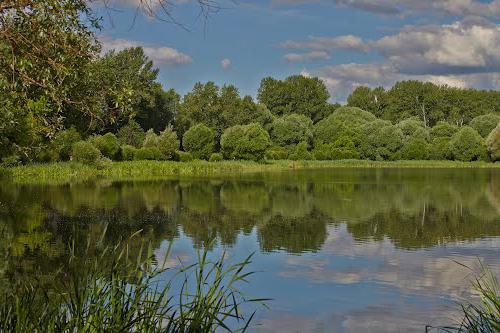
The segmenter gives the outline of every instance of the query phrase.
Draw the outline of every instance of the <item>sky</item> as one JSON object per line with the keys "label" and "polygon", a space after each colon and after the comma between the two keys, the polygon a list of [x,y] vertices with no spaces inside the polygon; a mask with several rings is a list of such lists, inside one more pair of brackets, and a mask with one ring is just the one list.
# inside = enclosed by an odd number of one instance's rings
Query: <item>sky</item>
{"label": "sky", "polygon": [[[160,69],[159,80],[166,89],[173,88],[182,94],[189,92],[196,82],[213,81],[220,85],[233,84],[238,87],[242,95],[256,96],[261,79],[270,76],[281,79],[297,74],[319,77],[324,81],[330,93],[332,102],[344,102],[351,91],[360,85],[390,87],[398,80],[415,79],[464,88],[500,89],[500,0],[231,0],[212,0],[218,8],[206,16],[202,14],[196,0],[170,0],[169,10],[176,23],[152,17],[137,7],[140,0],[109,0],[109,9],[100,9],[104,25],[99,35],[104,51],[142,45],[146,53]],[[161,15],[160,0],[142,0]]]}

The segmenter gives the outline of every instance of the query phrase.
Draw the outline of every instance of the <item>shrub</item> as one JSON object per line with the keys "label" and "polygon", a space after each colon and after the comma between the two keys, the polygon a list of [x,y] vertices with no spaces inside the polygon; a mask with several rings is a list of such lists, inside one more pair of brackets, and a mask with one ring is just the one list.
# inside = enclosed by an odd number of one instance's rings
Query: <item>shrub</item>
{"label": "shrub", "polygon": [[433,139],[439,137],[445,137],[450,138],[457,132],[458,132],[459,128],[458,126],[448,123],[449,122],[439,121],[430,131],[430,135],[431,139]]}
{"label": "shrub", "polygon": [[72,160],[78,162],[85,164],[91,165],[95,163],[102,156],[100,151],[94,145],[89,142],[85,141],[80,141],[72,145]]}
{"label": "shrub", "polygon": [[160,150],[156,147],[143,147],[136,150],[134,154],[134,160],[160,160],[161,158],[161,154]]}
{"label": "shrub", "polygon": [[360,159],[360,153],[356,149],[352,141],[349,137],[343,136],[338,139],[332,144],[319,144],[315,145],[315,149],[313,151],[314,158],[317,160],[330,160],[353,159]]}
{"label": "shrub", "polygon": [[129,145],[123,145],[121,148],[121,152],[122,160],[126,161],[130,161],[133,160],[137,150],[138,149],[133,146]]}
{"label": "shrub", "polygon": [[454,134],[450,141],[450,148],[452,155],[455,160],[464,161],[471,161],[478,160],[485,157],[485,144],[483,139],[476,130],[470,127],[466,126],[461,128],[458,132]]}
{"label": "shrub", "polygon": [[266,159],[271,160],[284,160],[288,158],[289,151],[288,147],[275,146],[271,146],[270,148],[266,150],[265,157]]}
{"label": "shrub", "polygon": [[137,148],[141,147],[144,141],[145,137],[145,132],[138,123],[133,120],[129,120],[128,124],[124,126],[118,131],[117,136],[118,141],[122,145],[129,145]]}
{"label": "shrub", "polygon": [[401,121],[395,126],[400,129],[405,137],[409,139],[409,138],[413,136],[416,131],[420,129],[424,129],[424,123],[417,118],[413,117],[412,118],[408,118]]}
{"label": "shrub", "polygon": [[154,129],[149,129],[145,134],[144,140],[142,144],[142,147],[145,148],[151,148],[153,147],[158,148],[159,138],[157,134],[152,130]]}
{"label": "shrub", "polygon": [[221,137],[221,146],[224,156],[229,159],[262,160],[267,149],[271,144],[269,134],[258,124],[253,123],[246,125],[237,125],[226,129]]}
{"label": "shrub", "polygon": [[73,126],[69,129],[57,132],[54,138],[49,147],[49,154],[52,160],[60,160],[65,161],[70,159],[73,144],[79,141],[81,141],[81,137],[77,130]]}
{"label": "shrub", "polygon": [[323,144],[318,144],[320,143],[316,144],[312,152],[313,156],[315,160],[329,160],[333,159],[332,156],[332,149],[331,145]]}
{"label": "shrub", "polygon": [[311,144],[313,135],[313,124],[311,119],[307,116],[296,114],[290,114],[277,119],[273,122],[270,136],[273,143],[282,146],[295,145],[301,142],[305,142],[308,146]]}
{"label": "shrub", "polygon": [[193,126],[184,134],[183,139],[183,146],[185,151],[191,153],[194,158],[199,159],[208,159],[213,151],[215,144],[215,134],[213,130],[203,124],[198,124]]}
{"label": "shrub", "polygon": [[12,167],[17,166],[22,164],[22,161],[19,155],[17,155],[13,154],[15,155],[10,155],[2,158],[2,163],[1,163],[3,167]]}
{"label": "shrub", "polygon": [[158,138],[158,146],[157,146],[161,153],[163,159],[172,160],[176,156],[176,152],[179,148],[179,141],[176,133],[171,127],[167,127],[164,131],[161,132]]}
{"label": "shrub", "polygon": [[210,162],[218,162],[223,160],[223,155],[220,153],[215,153],[211,154],[211,155],[209,159]]}
{"label": "shrub", "polygon": [[414,139],[417,138],[422,140],[426,142],[429,142],[430,140],[430,134],[428,129],[423,127],[415,130],[411,136],[406,138],[408,140]]}
{"label": "shrub", "polygon": [[450,148],[449,141],[450,143],[450,138],[446,137],[437,137],[431,140],[430,147],[429,158],[433,160],[448,160],[453,158]]}
{"label": "shrub", "polygon": [[361,144],[360,150],[362,157],[377,160],[393,160],[396,156],[396,152],[402,147],[404,136],[402,130],[396,126],[390,125],[383,121],[377,121],[372,124],[367,124],[363,129],[363,140]]}
{"label": "shrub", "polygon": [[473,128],[484,138],[486,138],[491,132],[500,122],[500,116],[496,114],[492,113],[482,115],[475,118],[471,120],[469,126]]}
{"label": "shrub", "polygon": [[104,135],[98,135],[90,137],[88,141],[96,147],[100,151],[102,155],[111,159],[115,159],[120,149],[120,145],[115,135],[111,133],[107,133]]}
{"label": "shrub", "polygon": [[488,136],[486,141],[488,152],[492,161],[500,161],[500,122],[491,132]]}
{"label": "shrub", "polygon": [[340,136],[349,136],[356,146],[362,141],[360,136],[362,127],[371,122],[376,121],[376,117],[372,114],[355,107],[340,107],[334,111],[331,115],[317,123],[314,127],[314,139],[316,144],[330,144],[336,141]]}
{"label": "shrub", "polygon": [[427,160],[429,157],[429,146],[426,140],[420,137],[416,136],[409,139],[403,146],[400,152],[400,158],[406,160]]}
{"label": "shrub", "polygon": [[179,161],[184,162],[188,162],[193,160],[193,155],[187,152],[179,151],[177,152],[179,159]]}
{"label": "shrub", "polygon": [[12,174],[11,170],[7,169],[6,167],[0,166],[0,179],[5,178],[9,178]]}
{"label": "shrub", "polygon": [[96,168],[100,170],[109,169],[112,167],[112,160],[106,157],[101,157],[93,164],[97,167]]}
{"label": "shrub", "polygon": [[307,143],[303,142],[301,142],[295,146],[293,152],[290,154],[289,159],[298,161],[299,160],[311,160],[314,156],[308,151],[307,147],[308,147]]}

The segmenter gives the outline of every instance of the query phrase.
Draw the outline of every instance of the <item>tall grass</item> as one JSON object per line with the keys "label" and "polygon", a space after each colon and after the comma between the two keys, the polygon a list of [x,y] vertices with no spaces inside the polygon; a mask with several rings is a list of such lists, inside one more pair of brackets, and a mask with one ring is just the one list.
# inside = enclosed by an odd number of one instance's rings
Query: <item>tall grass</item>
{"label": "tall grass", "polygon": [[[164,263],[156,263],[150,246],[142,246],[134,255],[127,241],[100,249],[101,254],[91,260],[84,255],[91,253],[89,241],[83,257],[75,255],[74,243],[67,264],[59,273],[60,284],[52,289],[45,289],[36,281],[21,281],[10,291],[0,296],[2,300],[0,307],[0,332],[187,332],[244,331],[248,328],[254,313],[247,315],[241,308],[251,304],[264,304],[265,299],[248,299],[237,287],[254,273],[246,269],[251,262],[251,255],[238,264],[227,264],[225,255],[214,261],[207,258],[207,250],[198,253],[198,262],[175,270],[167,268]],[[175,285],[181,285],[180,290],[176,290]]]}
{"label": "tall grass", "polygon": [[[460,333],[496,333],[500,332],[500,285],[498,279],[495,274],[481,263],[481,269],[480,273],[474,275],[472,283],[474,290],[480,295],[480,302],[472,302],[468,301],[461,304],[461,308],[463,315],[461,320],[455,325],[436,328],[439,332]],[[430,327],[427,328],[428,332]]]}
{"label": "tall grass", "polygon": [[49,184],[60,184],[78,182],[100,178],[112,180],[146,180],[163,179],[175,177],[195,177],[237,175],[244,173],[251,173],[307,169],[334,168],[496,168],[500,167],[500,163],[444,161],[401,161],[385,162],[362,160],[313,161],[270,161],[263,163],[248,161],[224,161],[216,162],[196,161],[186,162],[164,161],[136,161],[114,162],[107,168],[98,168],[71,162],[64,162],[45,164],[36,164],[9,168],[13,181],[18,183]]}

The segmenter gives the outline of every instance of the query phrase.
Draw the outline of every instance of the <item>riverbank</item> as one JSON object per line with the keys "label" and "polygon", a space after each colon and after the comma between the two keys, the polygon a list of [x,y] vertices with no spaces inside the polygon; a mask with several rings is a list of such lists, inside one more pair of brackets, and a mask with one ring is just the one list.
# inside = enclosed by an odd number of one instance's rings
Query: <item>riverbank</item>
{"label": "riverbank", "polygon": [[144,161],[114,162],[107,167],[101,168],[69,162],[65,162],[19,166],[7,169],[8,176],[14,183],[37,184],[62,184],[88,181],[94,179],[108,179],[113,181],[126,180],[146,180],[165,179],[175,177],[198,177],[234,175],[265,172],[275,172],[291,170],[335,168],[500,168],[500,163],[442,161],[404,161],[384,162],[361,160],[341,160],[337,161],[271,161],[264,163],[259,163],[247,161],[229,161],[213,162],[199,161],[185,162],[163,161]]}

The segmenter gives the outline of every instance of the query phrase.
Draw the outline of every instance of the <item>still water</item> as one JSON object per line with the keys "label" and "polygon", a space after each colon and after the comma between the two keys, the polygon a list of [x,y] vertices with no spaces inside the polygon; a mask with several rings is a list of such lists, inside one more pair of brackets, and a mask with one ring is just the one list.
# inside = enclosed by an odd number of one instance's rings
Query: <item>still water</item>
{"label": "still water", "polygon": [[164,257],[170,242],[174,242],[171,263],[194,261],[196,250],[203,246],[211,246],[216,254],[225,248],[231,259],[238,260],[255,251],[251,269],[259,272],[244,289],[251,296],[272,298],[270,310],[259,310],[252,332],[425,332],[425,325],[449,324],[458,319],[457,301],[472,297],[469,286],[470,272],[458,263],[474,267],[482,259],[498,274],[500,270],[500,170],[446,169],[331,169],[271,173],[225,178],[195,179],[178,179],[150,182],[98,182],[60,186],[17,185],[6,182],[0,184],[0,282],[5,289],[18,275],[31,274],[49,282],[66,257],[68,240],[73,239],[83,244],[88,236],[98,239],[107,227],[106,239],[109,243],[143,228],[143,237],[153,244],[158,260]]}

